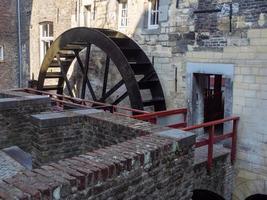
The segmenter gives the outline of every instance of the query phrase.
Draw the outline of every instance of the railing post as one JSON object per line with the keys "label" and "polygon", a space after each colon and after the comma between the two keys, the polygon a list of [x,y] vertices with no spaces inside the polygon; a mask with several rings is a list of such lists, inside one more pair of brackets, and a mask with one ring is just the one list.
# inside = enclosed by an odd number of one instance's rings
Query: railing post
{"label": "railing post", "polygon": [[215,127],[213,124],[209,130],[209,135],[208,150],[208,171],[210,171],[212,167],[213,155],[213,149],[214,139]]}
{"label": "railing post", "polygon": [[148,121],[153,124],[156,124],[157,122],[157,118],[155,117],[152,118]]}
{"label": "railing post", "polygon": [[185,112],[184,114],[183,112],[184,118],[184,122],[186,125],[184,126],[187,126],[187,112]]}
{"label": "railing post", "polygon": [[238,120],[234,119],[236,120],[233,120],[233,126],[232,139],[231,154],[231,161],[233,165],[236,158],[236,154],[237,138],[237,134]]}

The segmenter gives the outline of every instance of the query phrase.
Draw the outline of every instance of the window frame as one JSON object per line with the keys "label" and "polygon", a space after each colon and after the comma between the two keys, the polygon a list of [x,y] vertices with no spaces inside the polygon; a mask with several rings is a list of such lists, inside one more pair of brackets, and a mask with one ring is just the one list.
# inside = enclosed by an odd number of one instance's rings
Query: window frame
{"label": "window frame", "polygon": [[4,60],[4,46],[2,45],[0,45],[0,62],[3,62]]}
{"label": "window frame", "polygon": [[91,27],[91,23],[92,19],[91,14],[92,16],[92,8],[91,4],[85,4],[87,5],[83,5],[83,25],[86,27]]}
{"label": "window frame", "polygon": [[[159,1],[161,0],[155,0],[156,4],[155,8],[156,7],[155,11],[153,8],[152,10],[152,2],[153,1],[149,0],[148,5],[148,29],[158,29],[159,27],[159,16],[160,12],[159,7]],[[151,18],[152,18],[152,14],[155,14],[156,16],[156,24],[150,24],[152,23]]]}
{"label": "window frame", "polygon": [[[124,28],[128,27],[128,1],[124,2],[120,2],[119,5],[119,12],[118,23],[118,27],[120,28]],[[122,25],[122,20],[124,19],[126,23],[126,25]],[[126,5],[125,9],[124,7],[123,9],[123,5]],[[125,16],[123,16],[123,12],[125,12]]]}
{"label": "window frame", "polygon": [[[42,64],[43,60],[48,49],[45,49],[45,44],[48,43],[48,47],[50,47],[54,40],[54,27],[53,22],[44,22],[40,23],[40,64]],[[44,27],[47,26],[47,35],[43,35],[44,31]],[[52,25],[52,30],[51,34],[53,35],[50,35],[50,31]]]}

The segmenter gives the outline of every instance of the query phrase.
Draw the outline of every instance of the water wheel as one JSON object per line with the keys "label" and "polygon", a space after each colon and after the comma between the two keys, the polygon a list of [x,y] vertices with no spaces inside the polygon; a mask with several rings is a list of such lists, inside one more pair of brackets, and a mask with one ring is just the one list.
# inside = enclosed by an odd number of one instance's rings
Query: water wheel
{"label": "water wheel", "polygon": [[[69,95],[73,97],[75,96],[83,99],[87,97],[86,93],[90,93],[90,98],[95,101],[102,102],[106,102],[115,105],[119,104],[127,97],[131,108],[143,110],[147,107],[153,108],[154,111],[160,111],[166,109],[164,96],[159,79],[149,59],[139,45],[130,38],[123,34],[114,30],[80,27],[71,29],[65,32],[56,39],[48,50],[41,66],[38,79],[38,90],[50,91],[54,91],[59,94]],[[97,94],[92,84],[92,78],[87,77],[90,73],[90,62],[92,55],[92,47],[94,46],[102,50],[105,54],[105,64],[103,64],[103,76],[102,81],[97,85],[101,85],[102,91]],[[81,80],[81,89],[78,95],[73,93],[74,89],[69,79],[68,74],[70,67],[73,63],[77,63],[73,66],[78,68],[82,75]],[[108,86],[111,61],[116,68],[122,79],[117,81],[112,87]],[[121,89],[122,86],[126,89],[115,98],[111,99],[109,97]],[[149,96],[147,92],[144,96],[143,91],[149,91]],[[83,51],[83,58],[80,57]],[[50,83],[54,81],[54,85]],[[49,82],[50,79],[54,80]]]}

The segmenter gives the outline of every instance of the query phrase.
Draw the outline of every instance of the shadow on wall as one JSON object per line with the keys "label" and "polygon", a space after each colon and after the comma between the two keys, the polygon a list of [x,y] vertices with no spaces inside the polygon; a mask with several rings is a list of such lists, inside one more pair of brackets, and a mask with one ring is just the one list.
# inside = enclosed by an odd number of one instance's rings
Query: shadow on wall
{"label": "shadow on wall", "polygon": [[267,195],[259,194],[254,194],[256,195],[252,195],[246,198],[245,200],[267,200]]}
{"label": "shadow on wall", "polygon": [[217,194],[213,192],[206,190],[195,190],[194,189],[193,194],[192,200],[225,200],[224,198]]}

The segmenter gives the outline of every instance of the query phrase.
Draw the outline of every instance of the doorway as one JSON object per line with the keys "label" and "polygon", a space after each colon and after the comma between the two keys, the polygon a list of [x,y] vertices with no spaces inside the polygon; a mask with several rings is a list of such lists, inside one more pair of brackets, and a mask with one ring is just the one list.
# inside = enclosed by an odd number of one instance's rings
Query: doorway
{"label": "doorway", "polygon": [[[203,102],[197,103],[195,102],[195,105],[201,106],[203,111],[203,122],[208,122],[217,120],[225,118],[224,117],[224,100],[225,98],[224,93],[225,89],[224,84],[225,80],[223,76],[224,75],[218,74],[220,75],[214,74],[210,74],[194,73],[195,78],[196,82],[196,86],[194,87],[198,88],[194,95],[198,95],[194,98],[197,101],[201,100]],[[223,131],[223,125],[221,124],[215,127],[216,134],[217,133],[222,133]],[[206,128],[205,131],[209,131]]]}
{"label": "doorway", "polygon": [[[233,82],[234,66],[231,64],[224,64],[202,63],[187,63],[187,85],[188,107],[189,112],[188,117],[189,124],[193,125],[225,118],[232,115],[233,99]],[[226,125],[220,125],[216,127],[217,132],[222,133],[223,130],[228,132],[228,126],[230,125],[224,124]]]}

